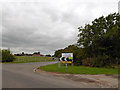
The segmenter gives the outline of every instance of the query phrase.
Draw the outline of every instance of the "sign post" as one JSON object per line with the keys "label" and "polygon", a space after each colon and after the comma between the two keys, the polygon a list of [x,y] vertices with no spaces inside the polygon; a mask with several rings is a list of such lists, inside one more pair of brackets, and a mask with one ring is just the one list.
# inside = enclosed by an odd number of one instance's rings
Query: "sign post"
{"label": "sign post", "polygon": [[59,58],[58,63],[58,68],[60,68],[60,63],[65,63],[66,65],[66,72],[67,70],[67,63],[68,63],[72,64],[73,62],[73,53],[62,53],[62,57]]}
{"label": "sign post", "polygon": [[60,62],[62,61],[62,57],[61,56],[58,60],[58,68],[60,68]]}
{"label": "sign post", "polygon": [[60,61],[58,59],[58,68],[60,68]]}
{"label": "sign post", "polygon": [[65,56],[64,60],[66,61],[66,69],[67,67],[67,60]]}

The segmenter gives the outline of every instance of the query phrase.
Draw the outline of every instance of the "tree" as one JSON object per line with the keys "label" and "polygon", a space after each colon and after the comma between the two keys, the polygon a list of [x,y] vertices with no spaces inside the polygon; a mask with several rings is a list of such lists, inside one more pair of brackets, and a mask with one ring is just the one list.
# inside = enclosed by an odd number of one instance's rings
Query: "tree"
{"label": "tree", "polygon": [[2,62],[13,62],[13,61],[15,58],[12,54],[9,49],[3,49],[2,52]]}
{"label": "tree", "polygon": [[38,52],[38,55],[40,55],[40,52]]}
{"label": "tree", "polygon": [[62,53],[64,49],[58,49],[60,50],[56,50],[54,54],[54,56],[60,58]]}
{"label": "tree", "polygon": [[40,55],[40,52],[35,52],[32,54]]}
{"label": "tree", "polygon": [[2,50],[0,48],[0,62],[2,62]]}
{"label": "tree", "polygon": [[44,55],[47,57],[51,57],[51,55],[49,53],[48,55]]}
{"label": "tree", "polygon": [[24,56],[25,55],[23,51],[21,55]]}
{"label": "tree", "polygon": [[[90,24],[86,24],[85,27],[80,27],[78,28],[80,33],[78,35],[79,38],[78,41],[79,46],[83,46],[86,52],[88,57],[92,57],[96,58],[97,62],[99,59],[99,63],[104,63],[100,66],[104,65],[103,66],[107,64],[110,64],[115,62],[115,58],[117,57],[120,58],[120,51],[119,53],[120,49],[120,15],[115,13],[113,14],[109,14],[109,15],[105,17],[103,16],[99,18],[94,20],[90,26]],[[104,61],[102,61],[103,59],[104,57]]]}
{"label": "tree", "polygon": [[84,48],[80,48],[76,45],[69,45],[69,46],[63,49],[62,49],[55,51],[55,52],[54,56],[60,58],[63,52],[64,53],[73,53],[73,61],[74,65],[81,65],[82,63],[82,61],[81,60],[86,57],[85,56]]}

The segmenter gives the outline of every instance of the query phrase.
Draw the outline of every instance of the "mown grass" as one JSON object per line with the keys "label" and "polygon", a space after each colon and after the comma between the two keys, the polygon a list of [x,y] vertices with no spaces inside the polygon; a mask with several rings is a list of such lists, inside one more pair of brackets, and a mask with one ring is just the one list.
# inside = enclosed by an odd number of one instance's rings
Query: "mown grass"
{"label": "mown grass", "polygon": [[114,74],[118,74],[118,69],[108,68],[100,68],[92,67],[78,66],[68,66],[66,70],[66,68],[65,65],[60,67],[61,68],[58,68],[58,64],[51,64],[53,65],[48,65],[39,67],[39,69],[49,72],[58,72],[63,73],[78,74],[109,74],[107,75]]}
{"label": "mown grass", "polygon": [[52,60],[52,57],[40,57],[26,56],[15,56],[15,60],[12,62],[8,62],[11,63],[25,63],[38,62],[43,62],[54,61],[56,60]]}

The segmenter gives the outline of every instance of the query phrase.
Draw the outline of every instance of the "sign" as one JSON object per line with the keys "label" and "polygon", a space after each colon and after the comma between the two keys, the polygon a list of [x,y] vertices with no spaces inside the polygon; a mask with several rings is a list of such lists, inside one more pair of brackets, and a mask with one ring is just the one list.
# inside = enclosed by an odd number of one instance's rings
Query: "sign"
{"label": "sign", "polygon": [[67,62],[68,61],[73,61],[73,53],[62,53],[62,57],[68,58]]}
{"label": "sign", "polygon": [[60,68],[60,63],[66,63],[66,70],[67,68],[67,63],[70,63],[72,66],[73,60],[73,53],[62,53],[62,57],[59,58],[58,63],[58,68]]}
{"label": "sign", "polygon": [[72,64],[73,62],[73,53],[63,53],[62,52],[61,63],[66,63],[67,60],[67,64],[68,63]]}

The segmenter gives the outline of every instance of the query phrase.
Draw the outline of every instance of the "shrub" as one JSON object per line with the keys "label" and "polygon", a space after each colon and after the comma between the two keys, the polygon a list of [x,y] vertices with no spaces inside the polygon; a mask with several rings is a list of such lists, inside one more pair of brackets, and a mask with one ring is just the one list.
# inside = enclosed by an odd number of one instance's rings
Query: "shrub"
{"label": "shrub", "polygon": [[74,58],[73,63],[75,66],[79,66],[83,64],[82,63],[81,59],[75,59]]}
{"label": "shrub", "polygon": [[107,55],[99,55],[93,58],[87,58],[82,60],[82,65],[86,66],[97,67],[107,67],[110,66],[108,67],[112,66],[112,62],[110,62],[114,60],[110,60],[113,58],[111,58]]}
{"label": "shrub", "polygon": [[92,66],[92,64],[93,58],[87,58],[82,60],[82,65],[87,66]]}
{"label": "shrub", "polygon": [[116,64],[119,65],[120,65],[120,58],[116,58]]}
{"label": "shrub", "polygon": [[4,49],[2,51],[2,62],[13,62],[14,58],[15,59],[13,55],[11,54],[10,50]]}
{"label": "shrub", "polygon": [[100,56],[95,57],[93,61],[92,62],[92,66],[95,67],[102,67],[110,65],[110,60],[109,56],[105,55],[101,56],[103,55],[98,55]]}
{"label": "shrub", "polygon": [[2,50],[0,48],[0,62],[2,62]]}

